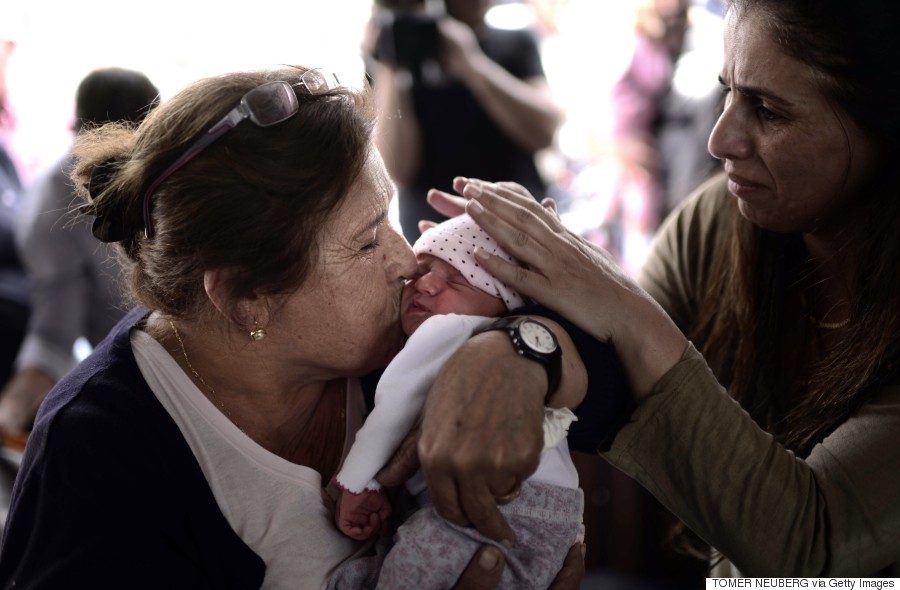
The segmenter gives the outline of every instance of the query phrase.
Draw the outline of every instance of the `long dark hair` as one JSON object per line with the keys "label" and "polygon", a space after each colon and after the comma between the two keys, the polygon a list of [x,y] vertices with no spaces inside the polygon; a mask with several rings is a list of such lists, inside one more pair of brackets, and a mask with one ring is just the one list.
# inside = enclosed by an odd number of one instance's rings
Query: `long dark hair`
{"label": "long dark hair", "polygon": [[[844,232],[842,256],[852,257],[857,269],[852,285],[851,322],[840,339],[820,360],[799,368],[782,357],[785,333],[805,334],[807,348],[818,337],[806,318],[793,315],[797,300],[814,310],[813,263],[799,234],[778,234],[754,225],[741,215],[732,197],[722,214],[726,230],[719,233],[706,290],[688,335],[698,345],[719,380],[758,424],[799,457],[807,457],[814,446],[852,415],[882,384],[900,381],[900,299],[900,163],[896,154],[900,153],[900,71],[888,65],[900,60],[900,40],[895,32],[900,25],[900,4],[893,0],[867,0],[859,3],[842,0],[729,0],[727,10],[762,14],[771,37],[784,52],[811,67],[825,96],[882,146],[883,161],[863,192],[853,198],[861,222]],[[709,547],[679,525],[674,534],[677,546],[698,557],[708,557]]]}
{"label": "long dark hair", "polygon": [[[785,316],[786,301],[797,296],[813,305],[812,266],[799,234],[778,234],[752,225],[733,206],[732,227],[713,264],[711,283],[691,335],[698,343],[722,383],[752,416],[788,448],[802,456],[851,415],[877,386],[896,378],[900,321],[897,294],[900,290],[900,180],[896,155],[900,137],[900,113],[895,106],[900,100],[900,74],[882,65],[900,58],[900,41],[894,31],[900,24],[900,8],[891,0],[850,3],[840,0],[730,0],[729,10],[764,12],[771,36],[787,54],[811,66],[826,96],[884,146],[885,161],[855,203],[862,220],[857,231],[845,231],[843,256],[854,256],[858,269],[853,283],[852,320],[843,338],[820,360],[786,386],[792,368],[784,365],[779,344],[794,318]],[[786,394],[793,400],[785,406]]]}

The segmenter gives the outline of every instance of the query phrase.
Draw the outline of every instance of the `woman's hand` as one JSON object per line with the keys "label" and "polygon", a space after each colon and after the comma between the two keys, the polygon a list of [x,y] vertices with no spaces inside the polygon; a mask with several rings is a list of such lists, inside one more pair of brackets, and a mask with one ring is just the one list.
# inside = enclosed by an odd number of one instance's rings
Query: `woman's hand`
{"label": "woman's hand", "polygon": [[597,314],[595,309],[604,296],[619,299],[622,291],[640,292],[638,288],[614,262],[608,253],[565,228],[556,213],[554,202],[548,200],[542,207],[522,186],[512,183],[488,183],[472,179],[456,178],[453,187],[464,197],[456,197],[433,189],[429,194],[429,202],[441,213],[451,216],[468,211],[484,229],[520,261],[523,268],[489,257],[483,261],[487,269],[525,295],[560,313],[600,340],[611,341],[615,329],[616,314]]}
{"label": "woman's hand", "polygon": [[509,278],[515,288],[566,317],[601,341],[612,341],[620,324],[629,320],[621,317],[621,309],[611,309],[599,304],[608,300],[630,302],[627,295],[643,293],[615,263],[608,253],[564,227],[554,207],[540,206],[522,186],[506,183],[488,183],[470,180],[464,183],[457,181],[462,194],[470,200],[465,208],[487,232],[509,250],[524,265],[500,264],[492,256],[483,261],[489,270],[505,281]]}
{"label": "woman's hand", "polygon": [[516,492],[520,484],[536,470],[543,445],[543,402],[547,387],[546,371],[540,364],[516,354],[506,333],[491,331],[473,337],[455,353],[443,367],[431,389],[423,413],[422,432],[418,447],[422,467],[435,508],[442,517],[460,526],[474,526],[484,535],[499,542],[514,543],[514,535],[496,506],[505,497]]}
{"label": "woman's hand", "polygon": [[[496,541],[515,544],[515,536],[496,506],[510,501],[517,496],[521,485],[537,468],[544,445],[543,410],[548,388],[547,372],[541,364],[517,354],[505,331],[489,331],[475,336],[458,349],[444,365],[430,391],[424,409],[418,454],[435,509],[442,518],[461,526],[473,526],[484,535]],[[553,398],[554,403],[574,407],[581,403],[587,386],[587,374],[572,341],[559,325],[546,318],[541,318],[557,335],[562,352],[563,365],[562,378]]]}
{"label": "woman's hand", "polygon": [[[499,584],[505,564],[502,554],[496,547],[488,545],[482,547],[474,556],[454,587],[454,590],[494,590]],[[579,590],[585,572],[584,565],[584,544],[575,544],[569,551],[562,567],[548,590]]]}
{"label": "woman's hand", "polygon": [[442,64],[453,77],[464,81],[476,75],[473,71],[473,61],[484,57],[473,30],[466,24],[446,15],[438,21],[438,30],[440,35]]}
{"label": "woman's hand", "polygon": [[[608,253],[564,227],[551,201],[542,206],[521,186],[511,183],[490,183],[457,177],[453,188],[467,199],[465,209],[486,231],[524,265],[516,266],[477,249],[476,253],[487,270],[523,294],[558,312],[601,341],[608,341],[614,346],[629,377],[635,396],[640,399],[648,395],[659,378],[680,359],[687,341],[668,316],[614,261]],[[458,214],[463,200],[431,190],[429,201],[444,214]]]}
{"label": "woman's hand", "polygon": [[585,574],[584,556],[585,558],[586,547],[582,542],[571,547],[564,561],[562,569],[558,573],[548,590],[576,590],[580,588]]}
{"label": "woman's hand", "polygon": [[27,434],[42,402],[54,385],[56,381],[43,370],[29,367],[25,367],[14,374],[8,381],[0,394],[0,433],[4,434],[10,440],[23,440],[27,438]]}
{"label": "woman's hand", "polygon": [[421,415],[407,436],[403,439],[387,464],[380,469],[375,478],[384,488],[391,488],[401,486],[418,471],[421,466],[418,455],[418,444],[421,433]]}

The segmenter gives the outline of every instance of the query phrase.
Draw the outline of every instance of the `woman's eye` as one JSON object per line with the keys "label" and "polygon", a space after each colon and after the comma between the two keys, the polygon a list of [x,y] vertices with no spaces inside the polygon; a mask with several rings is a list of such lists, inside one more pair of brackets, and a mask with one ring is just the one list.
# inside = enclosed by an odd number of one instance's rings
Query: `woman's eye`
{"label": "woman's eye", "polygon": [[372,252],[374,252],[380,245],[380,241],[376,240],[374,240],[362,248],[362,251],[367,253]]}
{"label": "woman's eye", "polygon": [[725,94],[729,93],[731,89],[730,86],[722,76],[717,77],[717,81],[721,94]]}
{"label": "woman's eye", "polygon": [[777,120],[781,118],[778,114],[770,110],[764,106],[760,105],[757,109],[758,112],[762,118],[768,121],[772,121]]}

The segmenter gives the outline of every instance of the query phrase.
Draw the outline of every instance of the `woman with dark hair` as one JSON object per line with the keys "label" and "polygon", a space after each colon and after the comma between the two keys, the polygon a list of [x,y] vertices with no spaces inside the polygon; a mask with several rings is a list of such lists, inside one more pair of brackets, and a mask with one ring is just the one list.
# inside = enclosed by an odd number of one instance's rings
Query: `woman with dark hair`
{"label": "woman with dark hair", "polygon": [[[636,285],[601,252],[565,229],[551,209],[534,206],[521,190],[461,179],[455,187],[470,199],[467,211],[529,269],[512,268],[489,256],[483,261],[488,270],[515,288],[560,312],[596,337],[612,343],[627,371],[638,406],[627,423],[600,449],[605,458],[640,482],[713,549],[714,576],[843,576],[900,575],[900,345],[900,168],[897,157],[900,140],[900,72],[893,65],[900,57],[900,5],[890,0],[851,3],[840,0],[731,0],[726,13],[724,64],[720,76],[726,106],[709,140],[709,151],[724,163],[724,175],[706,184],[666,222]],[[447,212],[454,210],[445,196],[437,198]]]}
{"label": "woman with dark hair", "polygon": [[[372,548],[342,535],[333,523],[335,488],[331,482],[365,412],[361,378],[385,366],[403,344],[399,310],[403,282],[418,272],[411,247],[387,220],[394,189],[372,140],[373,123],[371,93],[342,86],[324,69],[288,68],[232,74],[197,81],[150,112],[139,127],[114,123],[81,133],[75,147],[74,185],[88,201],[81,211],[94,216],[93,235],[118,245],[131,293],[140,305],[120,322],[90,356],[57,384],[40,408],[15,485],[0,560],[0,588],[320,588],[338,565]],[[487,366],[508,376],[489,394],[511,402],[504,441],[537,443],[550,370],[515,353],[508,334],[496,330],[470,340]],[[517,459],[525,452],[506,453],[503,470],[482,469],[493,449],[480,450],[466,480],[496,498],[515,492],[533,465]],[[497,546],[485,546],[476,553],[459,582],[461,588],[494,587],[505,563]],[[583,567],[577,545],[570,553],[560,588],[575,588]],[[505,532],[489,526],[501,520],[496,508],[486,516],[488,536],[501,540]],[[561,340],[562,358],[577,360],[578,353]],[[560,388],[568,386],[564,364]]]}

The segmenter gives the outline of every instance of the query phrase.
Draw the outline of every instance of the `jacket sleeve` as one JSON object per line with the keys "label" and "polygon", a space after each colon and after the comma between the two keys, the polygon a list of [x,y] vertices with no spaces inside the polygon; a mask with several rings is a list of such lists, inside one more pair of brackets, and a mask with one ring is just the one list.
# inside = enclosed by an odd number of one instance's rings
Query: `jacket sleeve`
{"label": "jacket sleeve", "polygon": [[636,410],[603,456],[615,466],[636,479],[694,531],[732,561],[744,575],[759,577],[798,576],[867,576],[897,561],[900,552],[900,444],[900,385],[887,386],[813,449],[806,460],[799,459],[762,430],[717,382],[700,354],[690,345],[681,361],[657,384],[655,393]]}
{"label": "jacket sleeve", "polygon": [[[701,355],[691,344],[680,361],[658,383],[653,394],[631,416],[602,455],[612,464],[637,480],[702,538],[727,558],[745,575],[760,577],[870,575],[900,559],[900,438],[900,385],[886,386],[802,459],[785,449],[757,424],[719,384]],[[706,289],[707,269],[735,206],[721,177],[709,181],[665,223],[638,281],[688,334],[701,295]]]}

